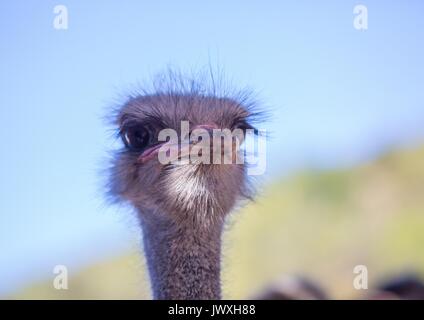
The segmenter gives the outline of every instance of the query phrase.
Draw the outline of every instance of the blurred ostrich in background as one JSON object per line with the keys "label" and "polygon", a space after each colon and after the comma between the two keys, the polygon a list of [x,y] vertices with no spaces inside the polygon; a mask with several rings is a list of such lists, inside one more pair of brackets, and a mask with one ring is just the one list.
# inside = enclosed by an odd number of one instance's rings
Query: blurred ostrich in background
{"label": "blurred ostrich in background", "polygon": [[[164,129],[174,129],[180,137],[182,133],[181,121],[189,121],[191,133],[197,128],[212,136],[214,129],[239,129],[244,133],[249,129],[254,129],[252,123],[261,113],[256,111],[256,105],[245,91],[234,93],[219,93],[213,78],[209,87],[202,81],[186,80],[180,75],[171,72],[154,84],[153,89],[133,96],[117,111],[115,122],[125,147],[117,153],[112,166],[110,180],[110,193],[116,200],[129,202],[137,211],[143,233],[143,241],[154,299],[221,299],[220,275],[221,235],[226,217],[238,201],[253,196],[247,180],[246,165],[237,163],[223,164],[208,164],[193,162],[185,164],[162,163],[158,161],[158,152],[169,142],[159,141],[159,132]],[[188,145],[188,151],[192,151],[196,144],[190,137],[182,136],[177,146],[173,145],[172,148]],[[231,151],[240,155],[243,151],[237,147],[242,141],[232,143]],[[178,148],[178,160],[186,156],[182,148]],[[229,150],[222,148],[221,157]],[[213,143],[210,147],[211,155],[214,151]]]}
{"label": "blurred ostrich in background", "polygon": [[250,298],[256,300],[325,300],[329,299],[325,291],[315,282],[304,276],[284,276],[266,285],[261,291],[260,291]]}
{"label": "blurred ostrich in background", "polygon": [[367,299],[372,300],[399,300],[397,299],[406,300],[424,300],[424,284],[422,280],[418,274],[408,272],[404,272],[380,282],[380,284],[366,296]]}

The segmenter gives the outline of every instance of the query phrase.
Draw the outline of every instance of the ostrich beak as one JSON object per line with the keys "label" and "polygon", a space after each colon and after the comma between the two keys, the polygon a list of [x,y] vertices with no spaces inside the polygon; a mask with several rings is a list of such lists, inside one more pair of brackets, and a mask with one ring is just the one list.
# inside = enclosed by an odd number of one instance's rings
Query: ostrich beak
{"label": "ostrich beak", "polygon": [[188,159],[190,155],[191,147],[196,143],[190,142],[188,139],[181,142],[181,144],[177,143],[166,142],[157,144],[154,146],[147,149],[138,157],[137,162],[141,164],[146,163],[156,157],[158,157],[161,152],[166,158],[168,163],[181,159]]}
{"label": "ostrich beak", "polygon": [[147,162],[157,156],[158,153],[160,148],[166,144],[164,143],[159,143],[145,150],[144,151],[137,159],[137,162],[141,164],[143,164]]}
{"label": "ostrich beak", "polygon": [[[172,163],[172,162],[180,160],[189,160],[193,147],[199,143],[199,141],[191,141],[190,136],[183,140],[179,143],[171,142],[167,142],[159,143],[147,149],[138,157],[137,162],[141,164],[147,163],[147,162],[156,157],[158,157],[160,162],[163,164]],[[231,152],[233,160],[235,160],[234,156],[237,151],[235,141],[229,146],[224,146],[221,150],[221,156],[225,156],[227,153]],[[201,129],[206,130],[211,138],[213,137],[213,130],[219,128],[214,124],[204,124],[200,125],[196,125],[193,129]],[[215,152],[213,144],[213,140],[211,140],[210,149],[211,155]],[[166,163],[161,162],[161,155],[165,162]]]}

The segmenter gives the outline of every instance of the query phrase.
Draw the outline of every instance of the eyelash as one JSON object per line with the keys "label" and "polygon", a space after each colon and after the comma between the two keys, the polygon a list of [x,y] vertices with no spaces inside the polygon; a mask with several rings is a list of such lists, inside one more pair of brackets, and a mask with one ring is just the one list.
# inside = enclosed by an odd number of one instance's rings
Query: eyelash
{"label": "eyelash", "polygon": [[234,129],[239,128],[243,130],[244,131],[248,129],[255,129],[252,126],[245,121],[243,120],[239,121],[237,121],[233,124],[232,128]]}

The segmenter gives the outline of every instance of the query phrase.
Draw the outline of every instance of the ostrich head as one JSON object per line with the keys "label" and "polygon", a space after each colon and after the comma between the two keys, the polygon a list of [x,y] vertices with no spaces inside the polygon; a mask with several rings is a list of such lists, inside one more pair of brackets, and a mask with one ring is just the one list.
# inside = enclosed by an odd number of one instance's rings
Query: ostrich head
{"label": "ostrich head", "polygon": [[[214,90],[210,93],[201,86],[190,81],[190,86],[186,87],[181,79],[177,80],[172,77],[168,82],[167,89],[160,88],[131,97],[118,111],[115,122],[124,147],[118,153],[113,163],[111,179],[111,194],[132,204],[138,213],[143,231],[144,246],[155,298],[199,299],[220,297],[219,270],[221,230],[226,216],[240,198],[250,197],[246,174],[245,165],[234,160],[241,154],[239,146],[246,131],[253,128],[252,123],[253,117],[259,115],[251,108],[255,105],[250,102],[245,93],[228,96],[216,94]],[[215,139],[216,129],[227,129],[237,133],[231,140],[230,148],[221,145],[218,162],[191,161],[194,148],[198,147],[198,143],[207,141],[212,142],[207,149],[203,149],[199,152],[211,151],[206,157],[211,157],[216,154],[214,147],[222,142],[221,138]],[[189,154],[189,161],[185,163],[163,162],[159,159],[160,152],[166,147],[177,149],[176,159],[182,159]],[[176,144],[160,140],[160,133],[171,128],[179,137]],[[233,153],[230,163],[225,163],[224,159],[228,150]],[[183,131],[184,121],[189,127],[187,132]],[[193,139],[201,130],[202,136]],[[211,139],[205,141],[205,135]]]}
{"label": "ostrich head", "polygon": [[[244,163],[236,163],[234,155],[241,152],[239,146],[247,129],[253,129],[252,118],[256,113],[252,112],[252,105],[234,98],[205,95],[198,92],[177,92],[170,91],[132,97],[119,111],[116,121],[124,147],[118,155],[113,168],[112,185],[113,193],[128,201],[144,212],[160,215],[164,219],[169,219],[179,223],[195,223],[199,226],[221,221],[240,198],[249,197],[249,193]],[[158,139],[159,133],[165,129],[174,129],[180,139],[180,157],[184,138],[192,138],[188,148],[194,155],[192,147],[196,130],[203,130],[210,135],[211,157],[209,164],[190,160],[186,164],[164,163],[159,162],[158,154],[165,142]],[[233,155],[232,163],[224,163],[224,157],[220,158],[220,163],[213,163],[213,143],[218,140],[213,137],[215,129],[242,130],[232,139],[239,139],[238,144],[233,144],[233,149],[229,150],[222,146],[221,150],[231,151]],[[182,137],[182,122],[188,123],[190,137]]]}

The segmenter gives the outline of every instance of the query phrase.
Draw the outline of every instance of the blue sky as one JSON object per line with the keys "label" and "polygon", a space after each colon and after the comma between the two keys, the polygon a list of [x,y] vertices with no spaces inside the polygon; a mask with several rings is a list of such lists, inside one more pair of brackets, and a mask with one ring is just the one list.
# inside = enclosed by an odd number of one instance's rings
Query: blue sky
{"label": "blue sky", "polygon": [[[0,8],[0,108],[2,147],[0,161],[0,294],[14,289],[32,279],[49,276],[57,263],[69,265],[71,274],[81,264],[126,248],[137,233],[133,220],[126,209],[110,208],[104,204],[101,186],[102,170],[106,165],[107,152],[114,144],[102,118],[118,97],[166,66],[173,65],[185,70],[200,68],[211,62],[220,66],[234,83],[249,86],[257,90],[265,103],[272,108],[272,119],[266,126],[272,137],[268,144],[268,176],[277,177],[305,167],[348,166],[374,157],[390,147],[419,143],[424,137],[424,25],[422,1],[201,1],[109,1],[18,1],[1,1]],[[368,31],[358,31],[353,26],[353,7],[360,3],[368,7]],[[69,30],[55,30],[53,7],[58,4],[66,5],[69,13]]]}

